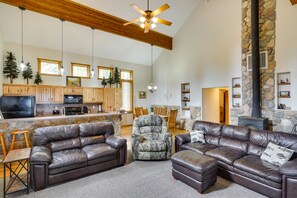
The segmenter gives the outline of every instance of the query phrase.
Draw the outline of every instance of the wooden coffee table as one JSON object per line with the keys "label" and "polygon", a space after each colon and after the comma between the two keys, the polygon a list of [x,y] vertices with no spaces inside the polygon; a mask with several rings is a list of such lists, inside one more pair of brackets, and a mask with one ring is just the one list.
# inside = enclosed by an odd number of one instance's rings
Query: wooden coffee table
{"label": "wooden coffee table", "polygon": [[[3,181],[4,186],[3,191],[4,189],[4,194],[3,192],[4,197],[9,194],[22,190],[27,190],[27,194],[29,194],[29,160],[31,149],[32,148],[23,148],[25,149],[21,149],[13,150],[9,151],[7,155],[3,161],[4,167],[4,183]],[[10,171],[8,183],[6,180],[7,180],[6,175],[6,168]],[[18,163],[14,167],[16,168],[11,167],[13,162]],[[23,170],[25,170],[25,174],[24,172]]]}

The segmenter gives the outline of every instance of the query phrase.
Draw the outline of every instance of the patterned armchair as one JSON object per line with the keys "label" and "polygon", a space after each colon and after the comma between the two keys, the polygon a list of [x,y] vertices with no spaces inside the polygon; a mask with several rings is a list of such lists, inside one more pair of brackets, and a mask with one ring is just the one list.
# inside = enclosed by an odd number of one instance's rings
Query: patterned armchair
{"label": "patterned armchair", "polygon": [[133,156],[135,160],[161,160],[170,159],[171,155],[172,135],[168,133],[168,131],[165,119],[155,115],[146,115],[135,118],[133,125],[132,138],[132,150]]}

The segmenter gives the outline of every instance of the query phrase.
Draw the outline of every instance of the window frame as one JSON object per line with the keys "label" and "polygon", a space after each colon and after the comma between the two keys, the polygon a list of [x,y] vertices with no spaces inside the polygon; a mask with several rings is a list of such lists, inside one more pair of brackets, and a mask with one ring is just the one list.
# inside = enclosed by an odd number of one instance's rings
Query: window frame
{"label": "window frame", "polygon": [[62,61],[50,59],[41,58],[37,58],[38,64],[38,71],[40,75],[49,76],[57,76],[62,77],[62,74],[55,74],[41,73],[41,64],[42,62],[53,63],[58,64],[58,70],[60,70],[61,69]]}
{"label": "window frame", "polygon": [[98,76],[98,80],[103,80],[103,78],[100,78],[99,75],[100,73],[100,69],[109,70],[111,73],[113,77],[114,68],[113,67],[103,66],[97,66],[98,71],[97,72]]}
{"label": "window frame", "polygon": [[[90,75],[90,71],[91,65],[87,64],[79,63],[71,62],[71,76],[78,77],[86,79],[90,79],[91,78]],[[73,74],[73,68],[74,66],[85,67],[87,68],[87,72],[88,76],[87,77],[83,76],[78,76]]]}
{"label": "window frame", "polygon": [[[125,82],[129,82],[131,85],[130,101],[131,103],[131,110],[126,112],[131,113],[133,113],[134,107],[134,71],[132,70],[124,69],[120,69],[120,87],[122,90],[122,83]],[[126,72],[130,72],[131,78],[130,80],[122,79],[121,77],[121,73],[122,71]]]}

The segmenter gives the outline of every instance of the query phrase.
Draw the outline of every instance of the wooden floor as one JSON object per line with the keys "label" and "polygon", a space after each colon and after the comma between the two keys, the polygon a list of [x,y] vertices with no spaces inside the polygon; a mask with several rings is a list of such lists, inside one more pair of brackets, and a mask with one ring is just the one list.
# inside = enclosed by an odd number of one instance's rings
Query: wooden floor
{"label": "wooden floor", "polygon": [[[122,132],[121,137],[127,139],[127,145],[128,149],[131,149],[131,140],[132,130],[132,126],[125,126],[123,127],[122,128]],[[172,142],[173,140],[172,147],[172,151],[174,151],[174,144],[175,136],[179,134],[182,134],[186,132],[185,130],[176,129],[174,130],[169,130],[169,131],[172,135]],[[1,162],[0,167],[0,178],[3,178],[4,172],[3,165]],[[9,173],[8,170],[7,170],[6,174],[8,177]],[[14,169],[16,165],[14,165],[13,167]]]}

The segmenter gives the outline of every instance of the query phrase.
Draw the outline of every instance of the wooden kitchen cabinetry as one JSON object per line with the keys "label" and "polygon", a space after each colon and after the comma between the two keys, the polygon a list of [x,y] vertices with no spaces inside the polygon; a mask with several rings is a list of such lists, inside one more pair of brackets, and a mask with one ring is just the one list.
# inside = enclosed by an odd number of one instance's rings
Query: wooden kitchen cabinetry
{"label": "wooden kitchen cabinetry", "polygon": [[8,84],[3,84],[3,95],[8,96],[34,96],[36,93],[36,86],[34,85],[26,85]]}
{"label": "wooden kitchen cabinetry", "polygon": [[119,111],[122,106],[122,89],[118,88],[105,88],[104,91],[104,100],[103,102],[104,112],[110,112]]}
{"label": "wooden kitchen cabinetry", "polygon": [[99,88],[83,88],[83,103],[103,103],[103,96],[104,92],[103,89]]}
{"label": "wooden kitchen cabinetry", "polygon": [[79,87],[64,87],[64,95],[83,95],[83,88]]}
{"label": "wooden kitchen cabinetry", "polygon": [[39,104],[47,104],[54,103],[58,104],[59,103],[64,103],[64,98],[63,87],[55,86],[37,86],[36,89],[36,103]]}

